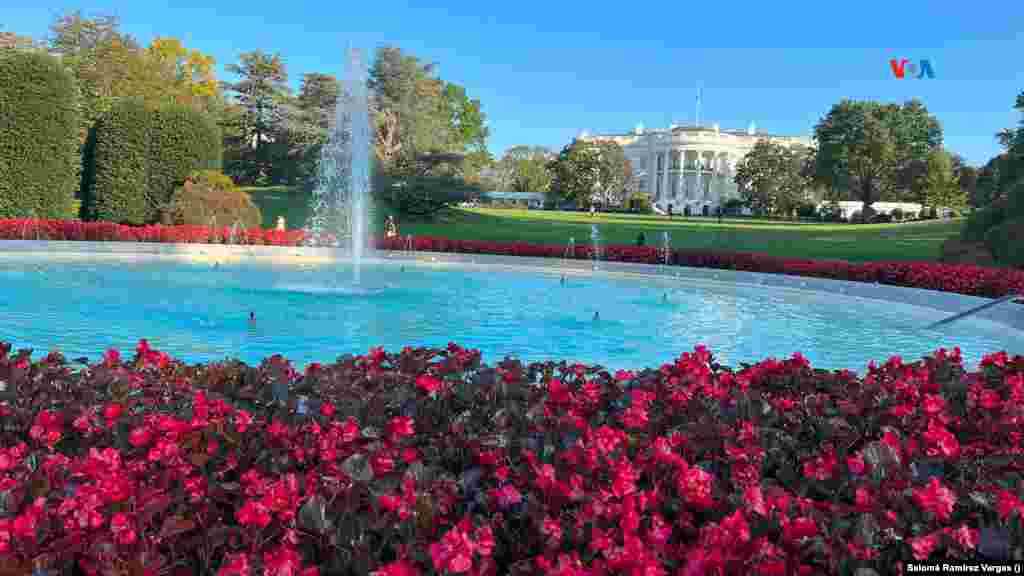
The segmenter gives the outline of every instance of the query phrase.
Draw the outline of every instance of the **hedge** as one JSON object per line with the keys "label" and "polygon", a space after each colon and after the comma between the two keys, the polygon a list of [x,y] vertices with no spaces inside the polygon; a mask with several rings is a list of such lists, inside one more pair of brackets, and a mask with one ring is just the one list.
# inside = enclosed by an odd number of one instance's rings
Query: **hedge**
{"label": "hedge", "polygon": [[161,208],[169,202],[174,190],[195,170],[220,169],[222,158],[220,129],[209,115],[180,105],[169,105],[156,108],[134,99],[126,99],[116,105],[97,122],[92,150],[87,144],[86,161],[90,163],[86,170],[93,181],[86,184],[86,219],[111,221],[129,224],[151,223],[157,220]]}
{"label": "hedge", "polygon": [[33,51],[0,50],[0,218],[25,217],[50,218],[72,218],[74,195],[79,185],[80,164],[78,130],[80,115],[78,89],[74,78],[57,59],[44,53]]}

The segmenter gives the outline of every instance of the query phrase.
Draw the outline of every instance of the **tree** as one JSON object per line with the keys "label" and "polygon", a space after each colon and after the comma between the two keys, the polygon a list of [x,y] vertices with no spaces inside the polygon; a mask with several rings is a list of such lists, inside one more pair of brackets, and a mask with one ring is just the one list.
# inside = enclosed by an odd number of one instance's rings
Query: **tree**
{"label": "tree", "polygon": [[274,179],[286,181],[291,184],[300,182],[308,186],[313,185],[318,175],[321,151],[327,142],[341,92],[341,85],[333,75],[317,73],[306,73],[303,78],[298,97],[285,99],[282,103],[283,128],[277,142],[284,147],[285,158],[274,164]]}
{"label": "tree", "polygon": [[548,169],[552,176],[552,183],[550,189],[551,195],[554,200],[575,202],[578,206],[587,207],[592,203],[600,174],[599,157],[594,146],[581,140],[575,140],[563,148],[557,157],[549,162]]}
{"label": "tree", "polygon": [[632,181],[632,168],[619,144],[610,140],[599,140],[591,144],[596,148],[598,173],[595,189],[598,201],[604,206],[621,206],[630,193],[630,185]]}
{"label": "tree", "polygon": [[385,46],[378,49],[368,77],[371,100],[371,112],[376,129],[375,152],[375,177],[381,186],[375,187],[382,199],[401,211],[418,215],[430,214],[479,191],[480,170],[492,161],[486,151],[487,127],[479,101],[469,98],[463,88],[435,77],[436,65],[424,62],[394,46]]}
{"label": "tree", "polygon": [[752,150],[746,154],[737,167],[734,179],[747,206],[756,213],[765,214],[792,214],[799,203],[805,199],[808,187],[812,184],[807,168],[809,152],[801,147],[788,147],[762,138],[757,142]]}
{"label": "tree", "polygon": [[202,110],[208,111],[216,106],[221,96],[221,89],[214,73],[215,59],[196,50],[185,47],[179,39],[171,37],[156,37],[146,49],[147,55],[156,69],[164,89],[169,91],[179,103],[190,105]]}
{"label": "tree", "polygon": [[921,103],[913,100],[902,105],[842,100],[815,126],[816,151],[814,177],[816,183],[843,190],[851,197],[864,203],[864,211],[869,213],[874,202],[893,196],[900,187],[913,187],[920,177],[919,171],[929,152],[941,146],[942,134],[938,121],[930,115]]}
{"label": "tree", "polygon": [[926,201],[925,205],[933,207],[944,207],[956,209],[962,209],[966,204],[966,195],[954,173],[952,156],[944,150],[939,149],[929,153],[927,161],[927,172],[925,178]]}
{"label": "tree", "polygon": [[259,50],[240,54],[238,63],[227,65],[226,70],[239,78],[237,82],[225,82],[221,85],[231,97],[233,107],[231,116],[230,137],[226,147],[226,171],[242,182],[253,183],[270,177],[274,163],[280,157],[280,147],[267,146],[281,136],[285,118],[285,105],[290,95],[287,85],[288,78],[285,63],[279,54],[267,54]]}
{"label": "tree", "polygon": [[39,43],[34,38],[19,35],[15,33],[0,31],[0,50],[6,49],[25,50],[35,49],[39,47]]}
{"label": "tree", "polygon": [[551,154],[546,148],[520,145],[508,149],[502,157],[499,168],[501,172],[505,191],[522,192],[547,192],[551,186],[552,177],[547,165]]}
{"label": "tree", "polygon": [[481,187],[466,181],[463,170],[464,156],[450,153],[434,153],[422,155],[389,171],[374,171],[374,189],[400,213],[415,216],[429,216],[454,204],[479,195],[482,191]]}

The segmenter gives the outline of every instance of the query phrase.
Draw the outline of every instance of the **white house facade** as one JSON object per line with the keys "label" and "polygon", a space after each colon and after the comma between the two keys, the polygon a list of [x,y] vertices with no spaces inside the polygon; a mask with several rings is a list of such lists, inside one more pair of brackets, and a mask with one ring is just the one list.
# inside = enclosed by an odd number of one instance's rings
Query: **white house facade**
{"label": "white house facade", "polygon": [[729,199],[740,197],[733,179],[738,164],[761,138],[788,146],[813,146],[812,140],[808,137],[770,135],[756,130],[753,124],[746,130],[723,130],[717,124],[710,127],[698,126],[672,126],[667,129],[645,129],[639,126],[630,134],[591,135],[584,133],[580,135],[580,140],[613,140],[621,146],[633,169],[638,191],[649,195],[658,211],[667,211],[670,206],[675,214],[712,215]]}

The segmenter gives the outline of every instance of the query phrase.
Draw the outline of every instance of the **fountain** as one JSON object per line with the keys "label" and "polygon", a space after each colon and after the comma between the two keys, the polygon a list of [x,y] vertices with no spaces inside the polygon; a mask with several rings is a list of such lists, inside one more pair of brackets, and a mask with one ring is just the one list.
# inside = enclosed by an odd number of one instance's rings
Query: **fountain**
{"label": "fountain", "polygon": [[668,231],[664,231],[662,237],[662,244],[661,253],[663,264],[668,265],[671,263],[671,257],[672,253],[671,248],[671,236]]}
{"label": "fountain", "polygon": [[414,237],[412,234],[408,234],[405,238],[403,244],[403,248],[406,255],[415,255],[415,246]]}
{"label": "fountain", "polygon": [[600,234],[596,224],[592,224],[591,229],[592,254],[593,262],[592,269],[596,271],[598,268],[598,263],[600,259]]}
{"label": "fountain", "polygon": [[567,247],[563,255],[563,259],[571,259],[575,258],[576,249],[574,236],[570,238],[568,242]]}
{"label": "fountain", "polygon": [[335,116],[327,142],[321,153],[319,182],[313,194],[312,216],[307,226],[308,243],[314,246],[339,245],[342,238],[347,238],[353,263],[353,283],[360,283],[362,262],[368,248],[367,222],[370,211],[370,154],[372,142],[365,65],[360,50],[348,50],[348,81],[338,98]]}
{"label": "fountain", "polygon": [[[240,220],[236,220],[230,228],[229,233],[229,239],[228,243],[230,244],[243,243],[238,241],[245,238],[245,233],[246,229],[244,225]],[[242,234],[238,235],[241,230]]]}

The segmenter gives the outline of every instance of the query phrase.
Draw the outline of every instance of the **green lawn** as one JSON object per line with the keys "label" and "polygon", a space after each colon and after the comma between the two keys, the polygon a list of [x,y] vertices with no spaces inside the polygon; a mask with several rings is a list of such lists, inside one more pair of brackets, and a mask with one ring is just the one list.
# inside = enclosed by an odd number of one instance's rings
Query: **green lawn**
{"label": "green lawn", "polygon": [[[564,244],[573,236],[578,243],[589,242],[592,223],[598,224],[603,243],[633,244],[641,230],[646,234],[647,244],[661,245],[663,231],[669,231],[673,248],[701,248],[765,253],[780,256],[861,261],[884,260],[937,260],[942,241],[958,234],[963,221],[959,219],[892,224],[860,225],[729,219],[719,224],[717,219],[697,217],[669,219],[665,216],[628,214],[600,214],[592,218],[589,213],[533,210],[486,209],[452,210],[428,220],[399,220],[401,234],[441,236],[450,238]],[[300,227],[308,215],[307,194],[285,187],[246,189],[261,208],[265,227],[273,227],[278,215],[285,215],[290,229]],[[385,215],[381,209],[377,215],[381,221]]]}

